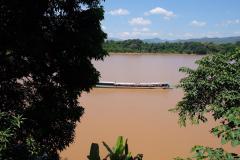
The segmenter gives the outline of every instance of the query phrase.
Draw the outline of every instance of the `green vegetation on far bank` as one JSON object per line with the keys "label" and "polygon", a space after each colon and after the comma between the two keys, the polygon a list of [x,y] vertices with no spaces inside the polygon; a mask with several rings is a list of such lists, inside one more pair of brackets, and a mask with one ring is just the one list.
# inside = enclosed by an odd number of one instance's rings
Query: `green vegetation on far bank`
{"label": "green vegetation on far bank", "polygon": [[141,40],[137,39],[131,39],[133,40],[117,41],[109,40],[104,43],[104,47],[108,52],[117,53],[170,53],[191,54],[201,54],[199,55],[212,54],[222,52],[229,52],[233,51],[236,47],[240,47],[240,42],[234,43],[220,44],[210,43],[192,42],[188,42],[180,43],[182,42],[171,43],[167,42],[161,43],[146,43]]}

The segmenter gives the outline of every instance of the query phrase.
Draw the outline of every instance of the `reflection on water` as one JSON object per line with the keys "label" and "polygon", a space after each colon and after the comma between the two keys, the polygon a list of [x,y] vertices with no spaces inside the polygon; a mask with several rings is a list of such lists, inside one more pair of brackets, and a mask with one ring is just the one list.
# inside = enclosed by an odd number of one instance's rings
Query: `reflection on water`
{"label": "reflection on water", "polygon": [[[121,135],[129,139],[130,150],[135,154],[143,152],[145,160],[169,160],[178,156],[189,156],[192,145],[204,145],[214,147],[221,147],[220,141],[208,132],[216,123],[211,121],[206,124],[195,126],[190,126],[181,129],[177,123],[177,115],[168,111],[169,109],[174,107],[179,100],[181,100],[183,93],[181,89],[164,90],[160,89],[147,90],[143,89],[97,89],[93,89],[91,93],[82,95],[80,99],[81,105],[85,106],[85,113],[77,127],[75,142],[67,149],[61,153],[62,159],[66,158],[69,160],[86,160],[91,143],[95,142],[100,144],[100,150],[103,156],[107,154],[101,143],[103,140],[109,144],[114,145],[116,138]],[[135,82],[168,82],[174,85],[185,75],[178,72],[179,67],[184,66],[195,67],[194,61],[202,57],[193,55],[112,55],[106,58],[104,62],[94,62],[94,64],[101,73],[101,79],[108,81]],[[237,152],[237,148],[233,149],[229,146],[224,146],[228,151]]]}

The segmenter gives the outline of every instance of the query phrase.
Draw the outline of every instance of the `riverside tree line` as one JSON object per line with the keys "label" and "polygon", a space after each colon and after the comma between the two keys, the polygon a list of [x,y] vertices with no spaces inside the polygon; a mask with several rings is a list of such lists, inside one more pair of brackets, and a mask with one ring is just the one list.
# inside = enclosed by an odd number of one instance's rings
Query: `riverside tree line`
{"label": "riverside tree line", "polygon": [[236,47],[240,47],[240,42],[233,43],[219,44],[212,43],[192,42],[178,42],[172,43],[168,42],[160,43],[145,43],[144,41],[137,39],[131,39],[133,40],[117,41],[109,40],[105,42],[104,47],[108,52],[117,53],[177,53],[198,54],[202,55],[209,54],[210,54],[222,52],[228,52],[233,51]]}

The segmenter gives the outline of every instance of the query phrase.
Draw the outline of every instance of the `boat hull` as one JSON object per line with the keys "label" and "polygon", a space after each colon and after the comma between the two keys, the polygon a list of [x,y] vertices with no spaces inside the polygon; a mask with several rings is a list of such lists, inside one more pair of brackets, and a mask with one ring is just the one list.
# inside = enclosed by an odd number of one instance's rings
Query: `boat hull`
{"label": "boat hull", "polygon": [[100,82],[94,87],[99,88],[116,88],[133,89],[171,89],[170,85],[167,83],[138,83],[140,84],[134,83],[124,83],[108,82]]}

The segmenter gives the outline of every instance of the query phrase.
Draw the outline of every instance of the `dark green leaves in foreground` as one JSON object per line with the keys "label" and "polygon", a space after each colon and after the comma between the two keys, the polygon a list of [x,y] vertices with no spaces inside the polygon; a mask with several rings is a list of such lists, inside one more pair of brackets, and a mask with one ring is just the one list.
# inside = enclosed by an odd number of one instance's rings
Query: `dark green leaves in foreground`
{"label": "dark green leaves in foreground", "polygon": [[[231,53],[213,55],[205,57],[201,60],[197,61],[198,67],[196,70],[185,68],[181,68],[180,71],[185,72],[188,76],[181,80],[179,87],[181,87],[184,89],[185,93],[183,100],[177,104],[177,107],[172,110],[178,112],[180,117],[179,121],[181,125],[186,125],[186,121],[189,120],[194,123],[205,122],[207,121],[206,114],[211,112],[215,120],[225,118],[225,122],[229,122],[229,118],[231,117],[231,120],[235,120],[229,115],[235,115],[236,110],[240,105],[240,91],[239,93],[240,85],[240,51],[236,50],[235,52]],[[233,114],[229,114],[232,110]]]}
{"label": "dark green leaves in foreground", "polygon": [[23,123],[23,118],[21,116],[17,116],[11,115],[5,112],[0,112],[0,123],[1,127],[0,132],[0,160],[1,158],[1,153],[8,149],[8,146],[12,143],[10,142],[14,139],[15,135],[14,133],[20,128],[22,123]]}
{"label": "dark green leaves in foreground", "polygon": [[0,0],[0,116],[0,160],[35,160],[39,159],[50,160],[60,160],[59,153],[67,147],[73,142],[75,133],[74,132],[76,124],[80,119],[84,112],[84,108],[78,103],[78,98],[83,91],[89,91],[98,81],[100,74],[94,67],[91,61],[94,59],[102,59],[108,54],[103,48],[103,43],[106,35],[101,28],[101,21],[104,17],[104,11],[101,5],[101,0]]}
{"label": "dark green leaves in foreground", "polygon": [[226,118],[222,123],[222,125],[218,126],[214,128],[213,128],[211,132],[216,136],[220,137],[221,139],[222,144],[226,144],[226,143],[230,142],[233,147],[240,145],[240,108],[231,108],[226,114]]}
{"label": "dark green leaves in foreground", "polygon": [[[236,49],[235,51],[222,54],[213,55],[205,57],[201,60],[197,61],[198,67],[196,70],[185,68],[181,68],[180,71],[186,73],[187,77],[181,80],[179,87],[182,87],[185,92],[183,100],[179,102],[176,108],[171,110],[179,113],[179,124],[185,126],[189,119],[191,123],[196,124],[207,121],[207,115],[212,115],[215,120],[221,120],[221,125],[214,127],[211,131],[211,133],[220,138],[223,145],[230,142],[233,147],[240,146],[240,50]],[[229,153],[224,152],[222,149],[212,149],[207,147],[197,146],[192,149],[195,154],[194,159],[201,160],[205,159],[216,160],[220,160],[224,159],[231,160],[240,159],[237,154]]]}
{"label": "dark green leaves in foreground", "polygon": [[240,160],[240,157],[236,154],[232,153],[228,153],[226,152],[221,148],[214,149],[207,147],[200,146],[196,146],[192,148],[192,151],[194,154],[192,158],[185,158],[187,159],[180,158],[176,158],[173,160]]}

